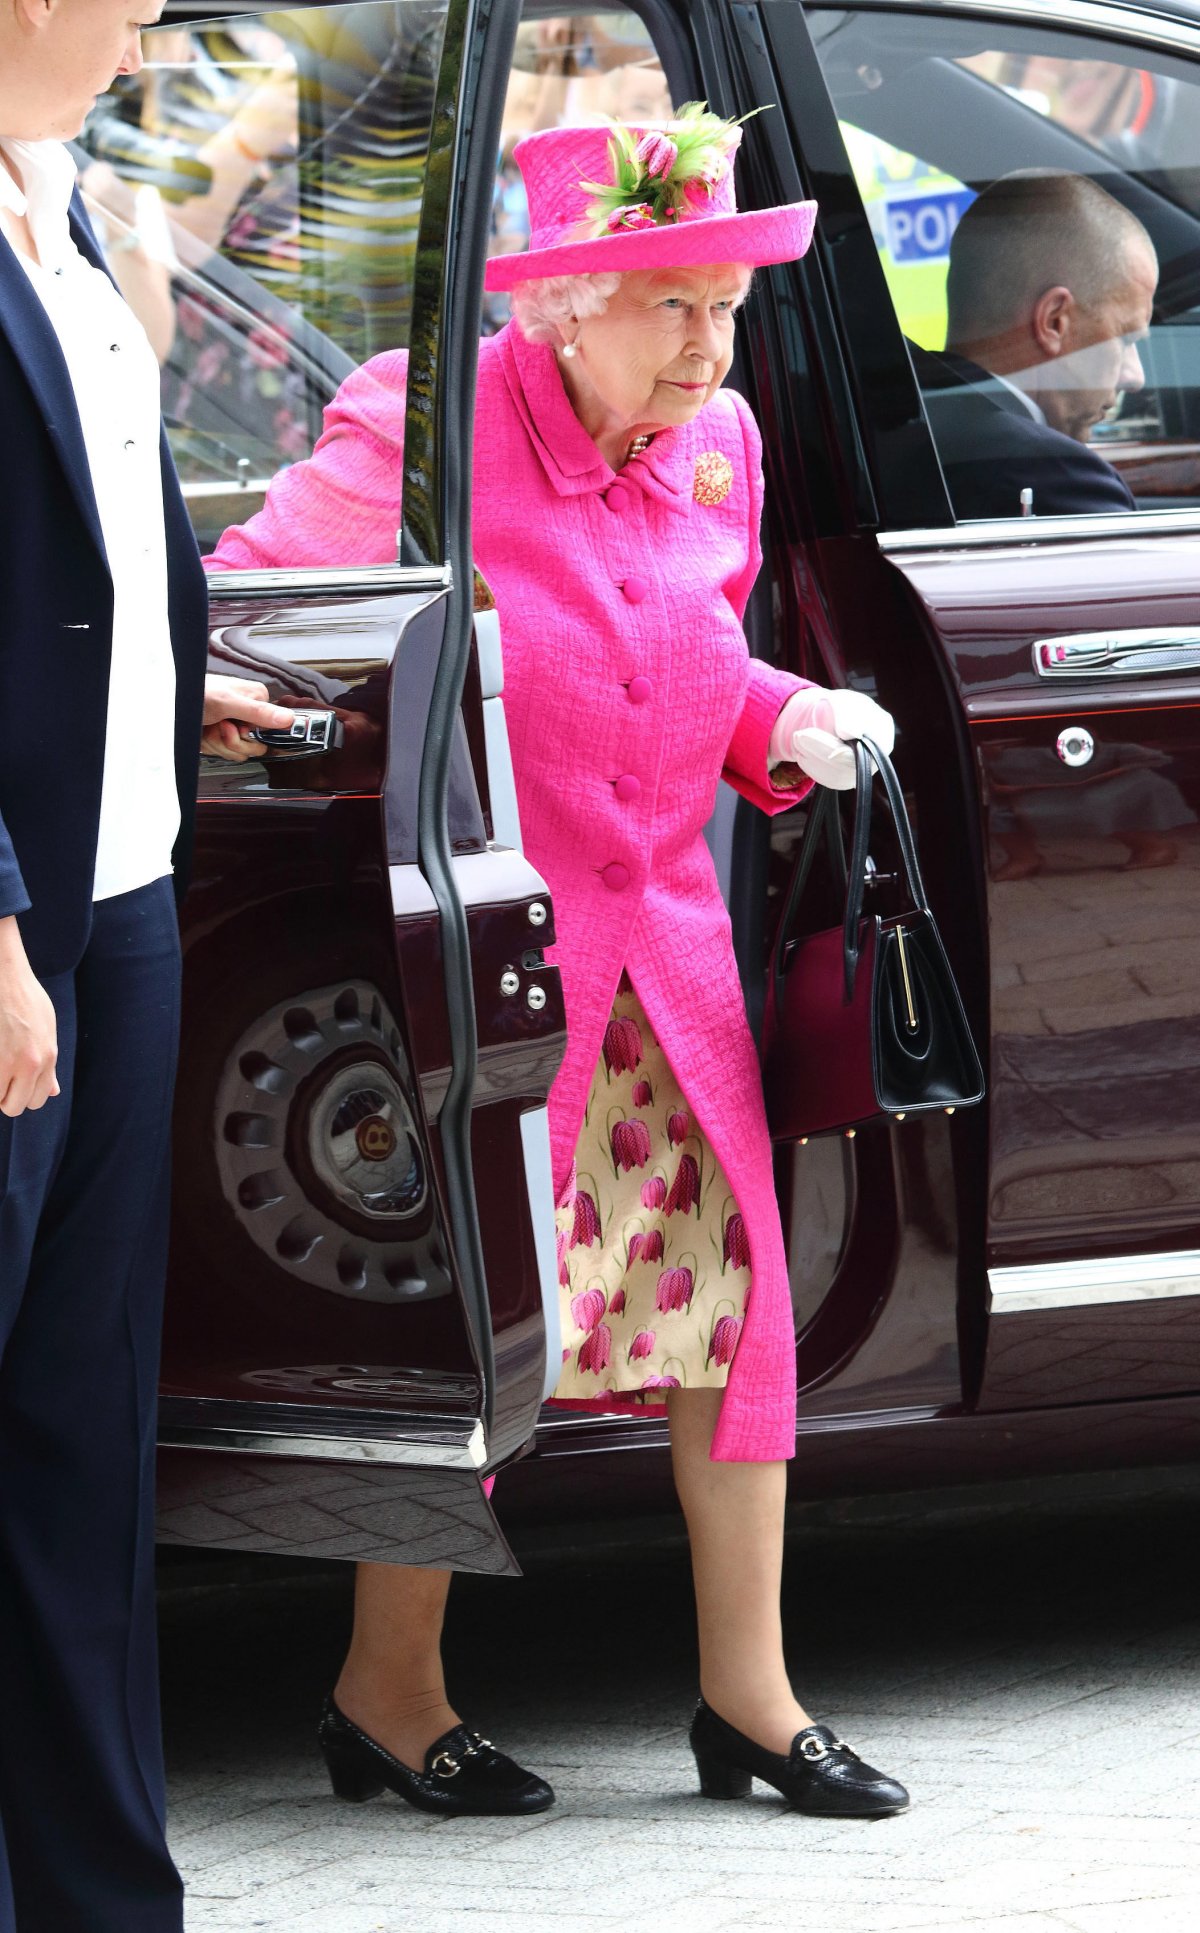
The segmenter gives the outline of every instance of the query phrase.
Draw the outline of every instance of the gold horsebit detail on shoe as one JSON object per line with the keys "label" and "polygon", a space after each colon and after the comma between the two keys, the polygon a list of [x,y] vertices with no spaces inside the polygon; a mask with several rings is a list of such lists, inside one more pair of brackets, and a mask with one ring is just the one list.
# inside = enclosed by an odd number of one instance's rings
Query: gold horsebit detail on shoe
{"label": "gold horsebit detail on shoe", "polygon": [[[457,1776],[462,1769],[462,1763],[447,1752],[443,1751],[434,1758],[430,1768],[434,1775],[442,1779],[447,1780]],[[478,1755],[481,1750],[492,1749],[492,1742],[478,1734],[469,1734],[471,1741],[464,1752],[463,1757],[468,1760]]]}
{"label": "gold horsebit detail on shoe", "polygon": [[799,1749],[801,1755],[812,1762],[818,1761],[836,1751],[846,1751],[850,1749],[839,1739],[834,1739],[827,1745],[820,1738],[810,1737],[800,1742]]}

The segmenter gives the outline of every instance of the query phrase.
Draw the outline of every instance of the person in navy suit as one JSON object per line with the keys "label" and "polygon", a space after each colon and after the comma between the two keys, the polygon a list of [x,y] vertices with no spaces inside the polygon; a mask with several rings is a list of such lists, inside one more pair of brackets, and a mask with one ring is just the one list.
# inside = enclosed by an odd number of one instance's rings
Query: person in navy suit
{"label": "person in navy suit", "polygon": [[0,1928],[3,1933],[180,1933],[183,1891],[165,1842],[153,1594],[153,1465],[179,969],[173,886],[180,887],[202,734],[210,752],[241,757],[245,729],[291,722],[258,685],[206,678],[205,579],[161,430],[157,365],[144,332],[110,280],[87,223],[67,149],[100,91],[141,64],[139,29],[158,15],[158,0],[5,0],[0,9],[0,881]]}
{"label": "person in navy suit", "polygon": [[1014,517],[1023,513],[1022,491],[1037,516],[1133,511],[1137,504],[1122,477],[1086,439],[1125,391],[1141,389],[1145,380],[1136,344],[1149,326],[1159,270],[1153,243],[1140,221],[1088,176],[1032,170],[1004,176],[985,189],[966,210],[952,239],[947,287],[948,321],[946,351],[940,355],[913,347],[914,365],[957,518]]}

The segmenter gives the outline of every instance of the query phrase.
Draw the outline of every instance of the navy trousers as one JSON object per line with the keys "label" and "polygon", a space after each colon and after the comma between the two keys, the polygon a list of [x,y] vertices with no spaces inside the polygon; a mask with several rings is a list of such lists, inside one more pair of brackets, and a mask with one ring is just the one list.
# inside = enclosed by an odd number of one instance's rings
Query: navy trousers
{"label": "navy trousers", "polygon": [[167,1226],[170,1116],[178,1026],[179,941],[171,884],[165,880],[96,905],[89,946],[77,969],[46,984],[58,1015],[60,1095],[39,1111],[0,1121],[0,1928],[8,1933],[182,1933],[182,1886],[166,1846],[153,1583],[153,1494],[157,1382]]}

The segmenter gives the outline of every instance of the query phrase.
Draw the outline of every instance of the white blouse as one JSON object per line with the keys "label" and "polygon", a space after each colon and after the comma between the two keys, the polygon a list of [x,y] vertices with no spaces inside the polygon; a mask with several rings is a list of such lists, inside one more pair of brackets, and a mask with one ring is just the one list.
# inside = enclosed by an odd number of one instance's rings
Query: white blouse
{"label": "white blouse", "polygon": [[0,202],[20,216],[27,215],[41,261],[17,253],[60,341],[74,391],[115,595],[104,770],[94,888],[97,901],[133,890],[171,873],[171,849],[181,822],[174,769],[175,675],[169,630],[167,568],[159,445],[159,367],[141,324],[106,275],[92,266],[74,245],[67,212],[76,177],[73,159],[59,142],[0,141],[25,186],[25,194],[0,165]]}

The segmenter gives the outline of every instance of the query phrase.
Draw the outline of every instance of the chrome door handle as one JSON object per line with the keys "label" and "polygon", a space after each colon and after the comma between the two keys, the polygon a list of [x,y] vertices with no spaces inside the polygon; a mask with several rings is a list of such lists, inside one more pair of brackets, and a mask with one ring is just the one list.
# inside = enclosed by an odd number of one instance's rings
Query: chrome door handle
{"label": "chrome door handle", "polygon": [[1040,678],[1051,679],[1141,676],[1200,670],[1200,632],[1187,627],[1162,627],[1079,634],[1035,641],[1032,651],[1034,671]]}

